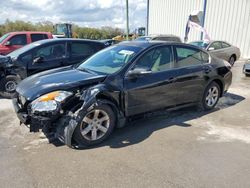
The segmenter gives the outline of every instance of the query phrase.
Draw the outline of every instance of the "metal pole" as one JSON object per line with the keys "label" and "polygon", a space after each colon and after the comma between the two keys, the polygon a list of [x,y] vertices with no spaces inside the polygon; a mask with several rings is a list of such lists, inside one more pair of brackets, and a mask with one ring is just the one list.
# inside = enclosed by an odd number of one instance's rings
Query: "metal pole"
{"label": "metal pole", "polygon": [[148,31],[149,25],[149,0],[147,0],[147,21],[146,25],[147,23],[146,28],[146,35],[150,34],[149,33]]}
{"label": "metal pole", "polygon": [[128,4],[128,0],[126,0],[126,24],[127,22],[126,31],[126,40],[129,40],[129,15]]}
{"label": "metal pole", "polygon": [[[207,4],[207,0],[204,0],[203,5],[203,10],[202,23],[201,22],[202,25],[200,26],[204,27],[205,23],[206,11]],[[200,41],[201,40],[203,39],[203,33],[201,33]]]}

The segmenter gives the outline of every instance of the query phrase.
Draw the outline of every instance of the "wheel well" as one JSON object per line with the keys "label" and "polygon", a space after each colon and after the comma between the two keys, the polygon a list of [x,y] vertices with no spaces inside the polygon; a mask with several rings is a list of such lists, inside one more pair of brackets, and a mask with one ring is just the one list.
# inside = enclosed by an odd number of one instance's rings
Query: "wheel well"
{"label": "wheel well", "polygon": [[234,58],[236,62],[237,56],[236,58],[236,54],[232,54],[231,57],[235,57]]}
{"label": "wheel well", "polygon": [[115,100],[108,96],[103,94],[100,94],[96,96],[97,101],[98,99],[100,100],[104,100],[108,101],[107,105],[109,105],[114,112],[117,120],[118,118],[119,109],[117,103],[116,104]]}
{"label": "wheel well", "polygon": [[221,80],[217,79],[213,80],[215,82],[219,85],[220,89],[220,97],[222,97],[223,93],[224,86]]}

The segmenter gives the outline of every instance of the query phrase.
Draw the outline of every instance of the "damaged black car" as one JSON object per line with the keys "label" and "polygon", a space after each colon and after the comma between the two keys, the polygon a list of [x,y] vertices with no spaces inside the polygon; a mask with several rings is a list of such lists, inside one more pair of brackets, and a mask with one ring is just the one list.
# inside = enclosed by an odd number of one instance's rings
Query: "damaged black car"
{"label": "damaged black car", "polygon": [[91,40],[77,39],[65,39],[50,39],[42,40],[32,43],[12,52],[6,56],[0,56],[0,96],[7,98],[12,98],[16,95],[15,90],[18,83],[25,78],[36,73],[55,68],[59,67],[68,66],[73,64],[77,64],[105,47],[106,47],[104,43],[96,41]]}
{"label": "damaged black car", "polygon": [[180,108],[192,105],[198,105],[205,110],[210,110],[214,108],[218,101],[228,89],[231,83],[232,78],[231,67],[229,63],[211,56],[210,54],[196,47],[186,44],[167,42],[135,42],[123,42],[100,51],[89,58],[76,67],[69,67],[59,68],[39,73],[27,78],[20,83],[16,89],[18,96],[13,101],[16,113],[22,123],[29,125],[30,130],[35,132],[41,129],[52,134],[61,141],[70,147],[75,146],[89,146],[97,144],[109,137],[115,127],[119,128],[125,125],[127,119],[133,116],[166,109]]}

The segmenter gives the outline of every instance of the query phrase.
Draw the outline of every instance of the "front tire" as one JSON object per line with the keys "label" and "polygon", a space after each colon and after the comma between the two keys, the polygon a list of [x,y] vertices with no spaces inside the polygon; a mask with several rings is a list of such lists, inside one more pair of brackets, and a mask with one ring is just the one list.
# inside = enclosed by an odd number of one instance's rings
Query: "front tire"
{"label": "front tire", "polygon": [[17,76],[11,75],[10,75],[6,76],[7,77],[1,79],[0,82],[0,95],[5,98],[14,98],[16,95],[16,88],[18,84],[21,80]]}
{"label": "front tire", "polygon": [[203,110],[209,110],[213,109],[216,105],[218,101],[220,96],[221,90],[220,86],[215,82],[212,82],[212,83],[208,85],[204,92],[203,97],[201,102],[201,106]]}
{"label": "front tire", "polygon": [[116,120],[115,115],[113,111],[110,107],[110,106],[103,104],[100,105],[95,107],[90,111],[88,112],[81,112],[77,115],[80,116],[81,121],[80,121],[75,129],[73,136],[73,138],[77,143],[77,145],[82,146],[90,146],[95,145],[100,143],[109,137],[113,130],[115,126],[115,122]]}

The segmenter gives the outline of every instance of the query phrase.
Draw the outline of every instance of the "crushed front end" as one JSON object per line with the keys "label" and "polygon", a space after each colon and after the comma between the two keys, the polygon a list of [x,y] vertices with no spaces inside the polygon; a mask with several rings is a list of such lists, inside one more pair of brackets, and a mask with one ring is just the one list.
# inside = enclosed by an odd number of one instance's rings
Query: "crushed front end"
{"label": "crushed front end", "polygon": [[72,104],[72,100],[76,100],[76,99],[75,95],[71,92],[65,91],[55,91],[50,93],[43,95],[42,96],[33,101],[29,101],[24,97],[20,95],[18,95],[18,97],[13,99],[13,105],[16,113],[21,123],[22,123],[28,126],[30,130],[30,132],[37,132],[41,129],[46,132],[47,132],[47,130],[55,128],[53,125],[56,121],[57,120],[65,114],[66,110]]}

